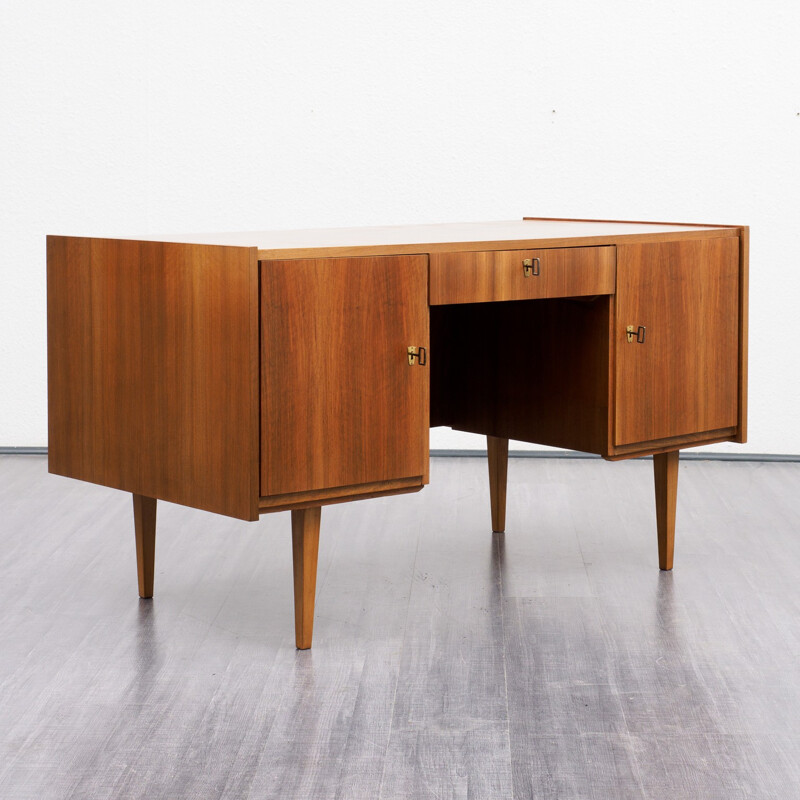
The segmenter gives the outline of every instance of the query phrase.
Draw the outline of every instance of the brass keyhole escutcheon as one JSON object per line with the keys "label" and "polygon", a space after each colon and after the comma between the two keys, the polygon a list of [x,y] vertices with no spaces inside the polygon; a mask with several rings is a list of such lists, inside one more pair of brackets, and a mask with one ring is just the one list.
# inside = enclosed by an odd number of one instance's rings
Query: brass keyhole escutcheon
{"label": "brass keyhole escutcheon", "polygon": [[540,274],[540,260],[537,256],[533,258],[523,259],[523,271],[524,277],[539,276]]}
{"label": "brass keyhole escutcheon", "polygon": [[413,366],[415,359],[416,359],[419,366],[425,366],[427,362],[427,352],[425,347],[421,346],[418,347],[414,346],[408,346],[407,349],[408,364]]}
{"label": "brass keyhole escutcheon", "polygon": [[645,343],[646,327],[644,326],[638,326],[628,325],[626,328],[627,343],[632,343],[635,341],[638,343]]}

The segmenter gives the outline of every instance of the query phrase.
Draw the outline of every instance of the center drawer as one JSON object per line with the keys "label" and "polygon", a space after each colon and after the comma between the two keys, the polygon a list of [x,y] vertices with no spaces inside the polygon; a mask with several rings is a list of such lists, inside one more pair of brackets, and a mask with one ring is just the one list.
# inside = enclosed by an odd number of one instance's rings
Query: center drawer
{"label": "center drawer", "polygon": [[597,246],[526,250],[430,253],[430,305],[436,305],[613,294],[615,290],[615,271],[616,263],[614,246]]}

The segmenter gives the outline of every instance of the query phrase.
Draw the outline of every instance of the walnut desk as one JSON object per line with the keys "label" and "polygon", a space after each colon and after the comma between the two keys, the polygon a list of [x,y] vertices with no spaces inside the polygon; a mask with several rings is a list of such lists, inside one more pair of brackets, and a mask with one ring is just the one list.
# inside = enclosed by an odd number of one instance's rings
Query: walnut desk
{"label": "walnut desk", "polygon": [[508,439],[591,452],[613,460],[653,454],[660,569],[672,568],[679,448],[746,439],[748,227],[547,219],[503,222],[226,234],[177,243],[52,236],[47,241],[49,420],[49,471],[132,493],[140,597],[152,597],[157,498],[250,521],[267,512],[291,510],[297,648],[311,647],[321,505],[419,490],[428,482],[429,426],[443,425],[488,436],[492,529],[504,531]]}

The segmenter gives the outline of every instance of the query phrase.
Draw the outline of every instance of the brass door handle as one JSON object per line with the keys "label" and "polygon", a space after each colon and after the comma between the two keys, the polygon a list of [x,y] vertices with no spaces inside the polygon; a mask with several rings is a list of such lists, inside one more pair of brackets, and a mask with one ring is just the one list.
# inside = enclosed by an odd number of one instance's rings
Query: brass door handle
{"label": "brass door handle", "polygon": [[416,358],[420,366],[425,366],[427,362],[427,353],[426,348],[422,346],[418,347],[412,346],[408,346],[407,350],[408,362],[409,365],[413,365]]}
{"label": "brass door handle", "polygon": [[540,259],[537,257],[527,259],[523,259],[523,273],[524,277],[536,276],[540,276]]}
{"label": "brass door handle", "polygon": [[634,340],[634,335],[636,343],[645,343],[646,326],[638,326],[638,328],[632,325],[628,325],[626,329],[627,342],[631,344]]}

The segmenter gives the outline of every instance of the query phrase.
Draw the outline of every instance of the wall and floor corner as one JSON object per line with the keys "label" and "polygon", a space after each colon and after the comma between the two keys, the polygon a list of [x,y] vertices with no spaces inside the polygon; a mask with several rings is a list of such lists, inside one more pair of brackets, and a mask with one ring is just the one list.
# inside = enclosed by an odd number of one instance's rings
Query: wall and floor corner
{"label": "wall and floor corner", "polygon": [[[528,215],[705,220],[751,225],[751,254],[749,443],[712,449],[745,453],[800,454],[800,427],[796,423],[800,377],[793,367],[800,326],[795,310],[800,274],[792,265],[800,179],[798,94],[800,9],[797,4],[689,3],[634,8],[628,3],[572,4],[477,3],[465,14],[462,4],[411,2],[390,10],[378,4],[239,4],[234,12],[215,3],[63,4],[12,0],[4,5],[0,52],[0,172],[0,371],[0,446],[46,446],[44,234],[69,232],[99,236],[163,236],[209,230],[282,228],[512,218]],[[433,431],[433,449],[480,448],[470,435]]]}

